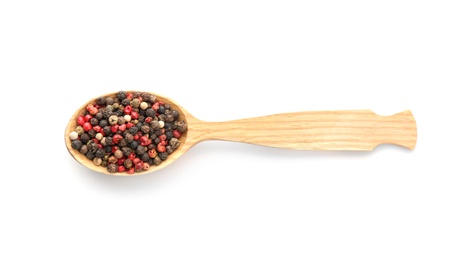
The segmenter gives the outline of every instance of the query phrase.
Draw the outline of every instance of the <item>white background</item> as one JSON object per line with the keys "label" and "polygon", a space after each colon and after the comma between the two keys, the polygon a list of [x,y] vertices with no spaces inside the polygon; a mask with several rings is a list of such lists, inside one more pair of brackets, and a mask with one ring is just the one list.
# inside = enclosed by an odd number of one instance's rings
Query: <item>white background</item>
{"label": "white background", "polygon": [[[0,1],[0,86],[2,90],[0,209],[0,259],[364,259],[470,259],[470,237],[469,96],[465,93],[470,83],[470,10],[468,1],[95,1]],[[199,144],[163,171],[126,178],[108,176],[90,171],[74,161],[65,148],[63,135],[67,121],[76,109],[91,98],[105,93],[130,89],[151,91],[170,97],[200,119],[218,121],[296,111],[346,109],[369,109],[386,116],[409,108],[417,119],[418,141],[414,151],[390,145],[382,146],[371,152],[329,152],[284,150],[230,142],[206,142]]]}

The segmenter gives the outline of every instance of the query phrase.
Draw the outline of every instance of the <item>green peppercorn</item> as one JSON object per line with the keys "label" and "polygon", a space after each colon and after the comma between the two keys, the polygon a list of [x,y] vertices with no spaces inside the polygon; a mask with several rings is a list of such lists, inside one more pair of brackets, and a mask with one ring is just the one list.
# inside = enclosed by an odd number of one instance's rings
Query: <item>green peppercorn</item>
{"label": "green peppercorn", "polygon": [[102,159],[101,167],[102,166],[103,167],[107,167],[108,163],[106,160]]}
{"label": "green peppercorn", "polygon": [[76,149],[77,150],[81,148],[82,147],[82,143],[81,141],[77,139],[77,140],[72,141],[71,145],[73,149]]}
{"label": "green peppercorn", "polygon": [[75,130],[75,132],[79,135],[83,134],[84,132],[84,130],[82,126],[77,126]]}
{"label": "green peppercorn", "polygon": [[130,103],[132,107],[137,108],[140,106],[140,100],[136,98],[134,98]]}

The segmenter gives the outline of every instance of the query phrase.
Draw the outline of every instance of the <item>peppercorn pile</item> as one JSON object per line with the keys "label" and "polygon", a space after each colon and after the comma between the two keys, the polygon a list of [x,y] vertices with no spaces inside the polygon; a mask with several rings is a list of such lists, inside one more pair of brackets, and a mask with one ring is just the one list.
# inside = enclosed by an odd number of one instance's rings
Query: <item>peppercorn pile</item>
{"label": "peppercorn pile", "polygon": [[186,122],[180,119],[179,112],[163,102],[158,100],[155,95],[144,92],[131,92],[119,91],[115,97],[100,97],[96,99],[94,104],[87,104],[85,113],[77,118],[77,128],[69,134],[72,148],[83,154],[96,165],[100,165],[107,168],[109,173],[124,172],[131,174],[148,170],[151,165],[158,165],[177,149],[180,143],[179,137],[187,130]]}

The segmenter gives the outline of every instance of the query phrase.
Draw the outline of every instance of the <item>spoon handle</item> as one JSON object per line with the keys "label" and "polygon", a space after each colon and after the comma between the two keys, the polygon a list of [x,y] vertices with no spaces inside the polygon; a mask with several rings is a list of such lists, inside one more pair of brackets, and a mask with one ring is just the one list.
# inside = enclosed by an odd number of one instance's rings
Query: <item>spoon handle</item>
{"label": "spoon handle", "polygon": [[384,143],[399,145],[411,149],[415,147],[417,136],[416,124],[413,115],[409,110],[390,116],[380,116],[369,110],[346,110],[342,111],[320,111],[287,113],[222,122],[206,122],[200,121],[193,126],[192,130],[199,140],[222,140],[248,143],[273,147],[303,150],[372,150],[378,145]]}

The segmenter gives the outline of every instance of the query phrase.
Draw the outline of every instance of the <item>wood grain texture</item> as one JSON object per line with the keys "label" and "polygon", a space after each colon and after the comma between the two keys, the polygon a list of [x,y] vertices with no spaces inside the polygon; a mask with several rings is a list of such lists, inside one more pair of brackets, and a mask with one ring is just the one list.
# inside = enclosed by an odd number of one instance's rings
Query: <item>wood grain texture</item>
{"label": "wood grain texture", "polygon": [[195,121],[191,123],[192,127],[191,139],[195,139],[199,141],[208,140],[226,140],[282,148],[305,150],[372,150],[378,145],[385,143],[399,145],[411,149],[415,147],[417,136],[415,120],[411,112],[406,111],[390,116],[380,116],[368,110],[353,110],[349,111],[319,111],[278,114],[254,118],[243,119],[226,122],[209,122]]}
{"label": "wood grain texture", "polygon": [[[407,110],[391,116],[380,116],[368,110],[318,111],[287,113],[222,122],[207,122],[199,120],[171,99],[155,94],[159,100],[169,104],[180,113],[180,119],[187,121],[188,129],[180,138],[181,144],[168,158],[159,165],[152,165],[149,170],[131,175],[124,173],[109,173],[105,167],[95,165],[82,154],[72,148],[69,134],[77,127],[76,118],[84,114],[86,105],[94,102],[96,97],[87,102],[74,113],[67,124],[64,135],[66,147],[74,159],[84,166],[97,172],[118,176],[129,176],[140,175],[161,169],[171,164],[192,147],[198,143],[207,140],[221,140],[230,141],[281,148],[304,150],[359,150],[368,151],[372,150],[378,145],[386,143],[398,145],[410,149],[415,148],[417,137],[417,132],[415,120],[411,112]],[[109,93],[102,96],[110,96],[115,97],[116,93]]]}

